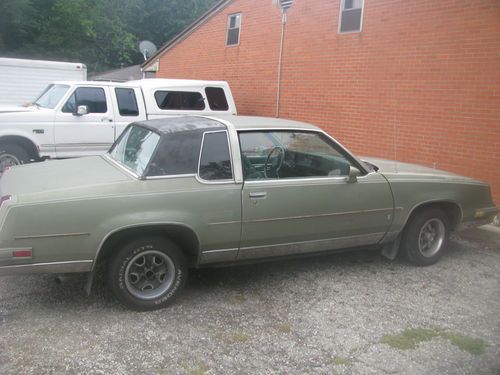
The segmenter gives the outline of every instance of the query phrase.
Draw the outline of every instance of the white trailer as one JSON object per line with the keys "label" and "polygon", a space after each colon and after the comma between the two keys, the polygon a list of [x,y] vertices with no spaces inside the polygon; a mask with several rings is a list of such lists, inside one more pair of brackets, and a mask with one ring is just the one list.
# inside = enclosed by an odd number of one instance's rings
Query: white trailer
{"label": "white trailer", "polygon": [[87,69],[85,65],[81,63],[73,63],[23,59],[0,58],[0,104],[6,104],[21,105],[24,103],[34,101],[51,82],[64,80],[65,81],[85,81],[87,78]]}

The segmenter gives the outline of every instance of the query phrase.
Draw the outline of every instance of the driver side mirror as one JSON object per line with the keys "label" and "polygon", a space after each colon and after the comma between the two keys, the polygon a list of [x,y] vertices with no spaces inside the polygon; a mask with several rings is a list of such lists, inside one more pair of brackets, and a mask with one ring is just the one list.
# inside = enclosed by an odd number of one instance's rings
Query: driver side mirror
{"label": "driver side mirror", "polygon": [[82,116],[88,114],[89,112],[88,106],[84,105],[79,105],[77,108],[76,112],[73,114],[77,116]]}
{"label": "driver side mirror", "polygon": [[360,170],[352,166],[350,166],[349,170],[349,174],[347,180],[348,183],[352,183],[357,182],[357,177],[361,174]]}

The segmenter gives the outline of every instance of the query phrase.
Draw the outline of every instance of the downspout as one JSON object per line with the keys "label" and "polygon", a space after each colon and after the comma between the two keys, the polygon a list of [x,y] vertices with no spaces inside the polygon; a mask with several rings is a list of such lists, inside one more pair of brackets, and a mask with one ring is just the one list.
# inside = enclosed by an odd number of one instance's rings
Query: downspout
{"label": "downspout", "polygon": [[283,55],[285,28],[287,17],[286,9],[282,8],[282,23],[281,36],[279,56],[278,67],[277,87],[276,106],[276,117],[279,118],[280,114],[280,103],[281,85],[282,65]]}

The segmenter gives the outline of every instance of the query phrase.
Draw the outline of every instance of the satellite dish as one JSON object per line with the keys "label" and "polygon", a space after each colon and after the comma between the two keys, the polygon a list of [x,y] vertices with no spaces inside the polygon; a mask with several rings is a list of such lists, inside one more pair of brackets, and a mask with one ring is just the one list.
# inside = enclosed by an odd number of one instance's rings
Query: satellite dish
{"label": "satellite dish", "polygon": [[147,40],[144,40],[139,43],[139,49],[144,58],[144,60],[146,60],[154,54],[157,50],[156,46],[152,42]]}

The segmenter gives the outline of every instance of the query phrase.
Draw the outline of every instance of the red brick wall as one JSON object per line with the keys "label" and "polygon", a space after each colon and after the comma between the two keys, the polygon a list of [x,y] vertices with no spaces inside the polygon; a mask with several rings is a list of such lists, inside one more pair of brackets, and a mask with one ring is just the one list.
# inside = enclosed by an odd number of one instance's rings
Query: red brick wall
{"label": "red brick wall", "polygon": [[[339,0],[296,0],[289,11],[285,37],[280,117],[307,121],[323,127],[355,153],[390,158],[432,166],[488,181],[492,185],[495,202],[500,205],[500,3],[496,0],[421,0],[415,1],[393,0],[365,0],[362,33],[338,34]],[[231,85],[240,114],[274,116],[276,111],[277,70],[281,27],[280,11],[268,0],[236,0],[161,57],[158,77],[227,80]],[[225,47],[227,14],[242,12],[241,42],[237,47]]]}

